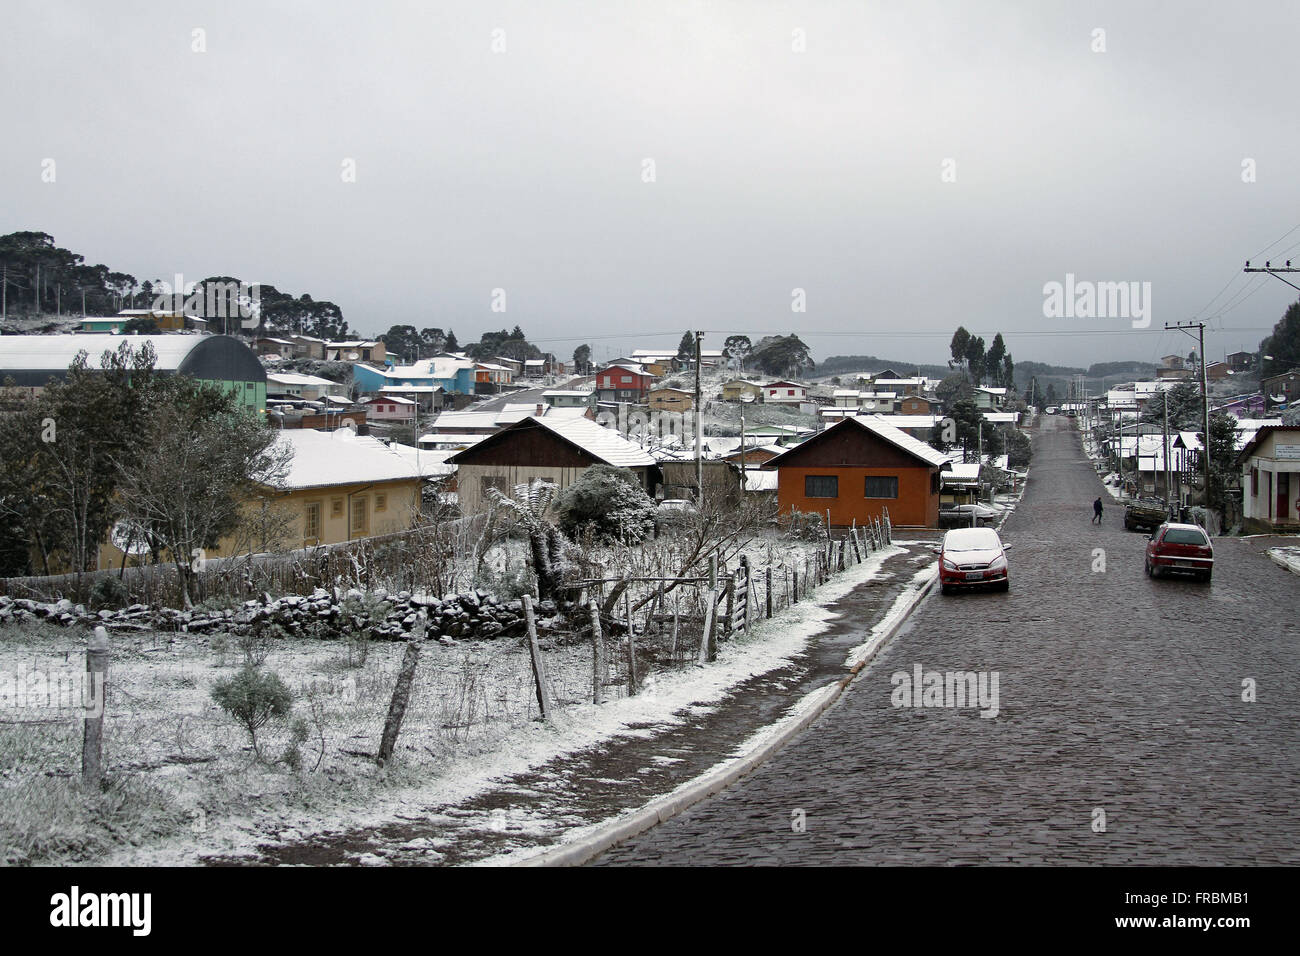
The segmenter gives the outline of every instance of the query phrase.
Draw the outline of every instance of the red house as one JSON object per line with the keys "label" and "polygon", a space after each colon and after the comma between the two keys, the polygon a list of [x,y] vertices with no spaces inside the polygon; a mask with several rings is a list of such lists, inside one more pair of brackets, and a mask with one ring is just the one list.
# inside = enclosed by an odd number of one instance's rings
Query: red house
{"label": "red house", "polygon": [[602,369],[596,374],[596,385],[597,399],[602,402],[646,403],[650,389],[656,378],[642,366],[630,364],[615,364]]}

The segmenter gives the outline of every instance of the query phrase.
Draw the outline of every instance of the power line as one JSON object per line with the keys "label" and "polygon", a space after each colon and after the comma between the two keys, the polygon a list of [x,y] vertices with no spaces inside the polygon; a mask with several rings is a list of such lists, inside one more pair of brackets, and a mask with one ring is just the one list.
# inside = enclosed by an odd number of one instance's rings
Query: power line
{"label": "power line", "polygon": [[1256,259],[1268,252],[1271,248],[1287,238],[1293,233],[1300,229],[1300,224],[1296,224],[1286,233],[1278,239],[1271,243],[1258,253],[1249,258]]}

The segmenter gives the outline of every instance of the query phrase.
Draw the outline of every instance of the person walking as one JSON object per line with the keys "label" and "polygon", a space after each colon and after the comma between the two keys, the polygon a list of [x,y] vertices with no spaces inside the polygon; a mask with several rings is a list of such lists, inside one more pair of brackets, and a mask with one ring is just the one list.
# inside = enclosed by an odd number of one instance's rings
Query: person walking
{"label": "person walking", "polygon": [[1093,522],[1100,525],[1102,523],[1103,511],[1103,505],[1101,497],[1099,495],[1093,504],[1094,512]]}

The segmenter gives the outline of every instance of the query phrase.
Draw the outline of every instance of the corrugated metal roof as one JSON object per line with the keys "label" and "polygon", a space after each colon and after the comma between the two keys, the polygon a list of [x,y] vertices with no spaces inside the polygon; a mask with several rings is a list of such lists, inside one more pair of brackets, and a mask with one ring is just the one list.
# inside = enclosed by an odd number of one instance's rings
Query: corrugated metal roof
{"label": "corrugated metal roof", "polygon": [[558,419],[542,418],[533,420],[581,448],[596,458],[618,467],[643,467],[655,464],[655,459],[640,446],[624,438],[612,429],[604,427],[587,418],[576,418]]}
{"label": "corrugated metal roof", "polygon": [[210,337],[196,334],[152,335],[59,334],[55,335],[0,335],[0,370],[66,370],[81,350],[88,352],[88,365],[98,369],[100,356],[106,351],[115,351],[124,342],[139,350],[146,342],[152,345],[157,356],[155,369],[175,371],[193,349]]}
{"label": "corrugated metal roof", "polygon": [[287,489],[298,489],[353,484],[364,484],[418,478],[414,465],[373,437],[356,435],[348,429],[326,432],[305,429],[281,431],[276,441],[291,448],[293,456],[288,474],[279,487]]}

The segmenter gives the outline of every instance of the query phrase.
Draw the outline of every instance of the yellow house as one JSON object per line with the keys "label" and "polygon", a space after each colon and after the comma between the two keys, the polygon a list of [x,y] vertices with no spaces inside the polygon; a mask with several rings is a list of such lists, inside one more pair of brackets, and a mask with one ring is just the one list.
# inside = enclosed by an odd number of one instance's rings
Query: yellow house
{"label": "yellow house", "polygon": [[648,394],[648,405],[652,410],[663,411],[683,412],[688,411],[693,407],[693,393],[687,390],[671,387],[660,387],[651,389]]}
{"label": "yellow house", "polygon": [[[421,480],[411,455],[394,452],[375,438],[355,435],[345,428],[331,432],[299,429],[282,431],[277,439],[294,451],[288,473],[271,498],[272,506],[287,512],[290,523],[287,537],[277,542],[251,542],[251,550],[292,549],[338,543],[403,531],[411,527],[421,505]],[[122,548],[132,546],[116,528],[99,550],[99,568],[116,567],[123,559]],[[250,550],[250,543],[224,538],[217,547],[205,550],[205,559],[227,557]],[[135,549],[138,559],[148,560],[148,550]]]}
{"label": "yellow house", "polygon": [[763,387],[761,383],[740,379],[736,379],[725,383],[722,387],[722,399],[729,402],[746,401],[761,401],[763,393]]}

